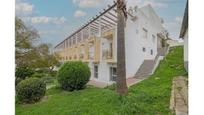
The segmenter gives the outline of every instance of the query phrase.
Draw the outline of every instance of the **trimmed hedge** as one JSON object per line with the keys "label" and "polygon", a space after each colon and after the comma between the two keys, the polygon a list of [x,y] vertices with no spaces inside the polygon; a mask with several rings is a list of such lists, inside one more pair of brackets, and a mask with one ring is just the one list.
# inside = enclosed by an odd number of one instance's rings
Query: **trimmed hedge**
{"label": "trimmed hedge", "polygon": [[27,79],[26,79],[22,81],[17,85],[16,89],[16,93],[18,101],[22,103],[31,103],[39,101],[45,94],[46,90],[46,85],[43,81],[38,78],[29,78]]}
{"label": "trimmed hedge", "polygon": [[31,69],[27,67],[18,67],[20,68],[16,68],[15,75],[15,76],[19,78],[24,79],[27,77],[31,77],[34,73],[35,72]]}
{"label": "trimmed hedge", "polygon": [[87,82],[89,81],[91,73],[89,68],[88,65],[80,61],[76,61],[74,62],[67,62],[62,65],[58,72],[57,77],[59,83],[62,89],[71,91],[76,90],[78,90],[83,89]]}

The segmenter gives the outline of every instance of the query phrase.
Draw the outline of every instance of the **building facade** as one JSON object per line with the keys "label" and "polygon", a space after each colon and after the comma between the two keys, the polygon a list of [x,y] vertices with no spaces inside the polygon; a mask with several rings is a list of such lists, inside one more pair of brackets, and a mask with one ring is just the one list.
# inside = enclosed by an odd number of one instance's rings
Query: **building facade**
{"label": "building facade", "polygon": [[[99,15],[92,19],[78,30],[72,34],[67,38],[56,46],[55,50],[59,55],[62,62],[69,61],[76,61],[80,60],[87,63],[89,65],[91,72],[91,80],[103,82],[110,84],[116,80],[117,74],[117,29],[117,25],[116,2],[114,5],[110,6],[102,12],[99,13]],[[126,78],[136,77],[141,71],[146,71],[142,69],[146,62],[152,62],[153,66],[150,68],[151,72],[156,64],[155,64],[160,55],[159,52],[163,50],[162,39],[166,39],[166,32],[163,26],[163,21],[155,12],[153,8],[149,5],[139,8],[135,5],[131,6],[127,6],[128,10],[128,17],[126,21],[125,30],[125,42],[126,74]]]}
{"label": "building facade", "polygon": [[188,1],[187,1],[185,10],[183,19],[180,33],[180,38],[183,38],[184,42],[184,66],[187,72],[188,70]]}

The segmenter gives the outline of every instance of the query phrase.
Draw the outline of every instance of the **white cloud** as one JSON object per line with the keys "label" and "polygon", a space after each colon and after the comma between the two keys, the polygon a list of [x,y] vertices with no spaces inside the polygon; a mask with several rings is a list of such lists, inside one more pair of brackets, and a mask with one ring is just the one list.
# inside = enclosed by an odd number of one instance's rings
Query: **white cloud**
{"label": "white cloud", "polygon": [[167,2],[166,4],[165,1],[161,2],[162,1],[152,0],[128,0],[127,3],[127,4],[131,6],[132,5],[138,5],[140,7],[150,4],[153,8],[167,8],[168,6]]}
{"label": "white cloud", "polygon": [[80,11],[82,10],[77,10],[74,15],[74,17],[83,17],[87,15],[86,12]]}
{"label": "white cloud", "polygon": [[181,23],[182,21],[182,17],[176,17],[174,20],[177,22]]}
{"label": "white cloud", "polygon": [[182,22],[182,17],[180,16],[176,17],[172,20],[172,21],[164,23],[164,27],[169,31],[170,35],[171,38],[175,39],[179,38],[180,31]]}
{"label": "white cloud", "polygon": [[144,1],[143,5],[144,3],[144,5],[151,4],[152,7],[155,8],[167,8],[168,6],[168,4],[160,2],[152,1]]}
{"label": "white cloud", "polygon": [[59,17],[61,18],[56,17],[52,17],[42,16],[35,16],[31,17],[22,17],[21,19],[26,22],[29,22],[33,24],[51,24],[49,23],[56,24],[61,24],[65,23],[66,19],[65,17]]}
{"label": "white cloud", "polygon": [[33,12],[34,6],[33,4],[28,3],[21,0],[17,0],[15,6],[16,14],[31,14]]}
{"label": "white cloud", "polygon": [[72,0],[75,5],[76,3],[79,7],[84,8],[93,8],[97,7],[104,1],[106,0]]}
{"label": "white cloud", "polygon": [[[72,0],[73,3],[78,5],[79,7],[84,8],[95,8],[101,6],[105,6],[103,5],[107,6],[107,4],[113,4],[113,0]],[[163,1],[161,3],[161,0],[157,1],[159,0],[126,0],[128,5],[134,5],[143,6],[148,4],[152,4],[150,5],[154,8],[167,8],[168,6],[168,4]]]}
{"label": "white cloud", "polygon": [[41,35],[42,35],[46,34],[44,35],[49,34],[50,35],[51,34],[55,34],[60,33],[56,30],[40,30],[39,33]]}

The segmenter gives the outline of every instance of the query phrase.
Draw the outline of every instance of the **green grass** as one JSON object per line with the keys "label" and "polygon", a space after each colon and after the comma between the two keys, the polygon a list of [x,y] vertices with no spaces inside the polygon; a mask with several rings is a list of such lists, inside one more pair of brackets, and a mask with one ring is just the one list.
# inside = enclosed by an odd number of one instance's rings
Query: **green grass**
{"label": "green grass", "polygon": [[48,95],[48,100],[45,100],[39,103],[38,103],[31,105],[17,105],[16,108],[16,115],[79,115],[84,114],[91,115],[89,114],[96,115],[100,113],[107,114],[111,114],[116,113],[119,108],[118,105],[119,105],[118,96],[116,93],[110,90],[106,89],[102,89],[91,87],[89,87],[85,89],[80,91],[69,92],[63,91],[57,88],[48,90],[47,94],[45,95]]}
{"label": "green grass", "polygon": [[156,71],[152,76],[145,80],[137,84],[130,87],[128,95],[124,96],[120,96],[115,93],[115,91],[108,89],[103,89],[87,86],[87,88],[83,90],[78,91],[70,92],[63,91],[58,88],[54,88],[50,89],[46,92],[47,99],[35,104],[26,105],[22,105],[16,104],[16,115],[82,115],[126,115],[167,115],[171,114],[169,107],[171,87],[172,80],[174,76],[187,75],[184,69],[183,64],[183,47],[176,47],[171,49],[167,57],[160,64]]}
{"label": "green grass", "polygon": [[[183,63],[183,47],[175,47],[171,49],[170,50],[170,51],[166,58],[162,61],[161,62],[159,66],[153,75],[147,79],[129,88],[129,94],[126,98],[126,102],[124,103],[128,104],[124,107],[126,111],[126,112],[130,112],[131,115],[133,113],[138,114],[144,114],[153,115],[157,114],[162,115],[167,115],[171,113],[169,109],[169,105],[171,90],[172,81],[173,77],[181,75],[185,75],[187,74],[184,68]],[[132,111],[130,111],[131,105],[133,109],[134,108]]]}

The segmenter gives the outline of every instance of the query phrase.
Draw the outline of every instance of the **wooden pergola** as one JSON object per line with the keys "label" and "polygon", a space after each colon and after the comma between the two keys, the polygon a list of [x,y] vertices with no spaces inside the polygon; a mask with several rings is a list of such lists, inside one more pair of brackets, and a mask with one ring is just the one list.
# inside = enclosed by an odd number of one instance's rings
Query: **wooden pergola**
{"label": "wooden pergola", "polygon": [[57,45],[56,44],[55,49],[63,49],[68,47],[81,41],[89,38],[96,35],[99,35],[104,31],[117,27],[117,20],[116,7],[116,3],[115,0],[113,5],[107,5],[109,6],[97,15],[91,19],[85,24],[79,28],[79,29],[74,32],[68,37]]}

